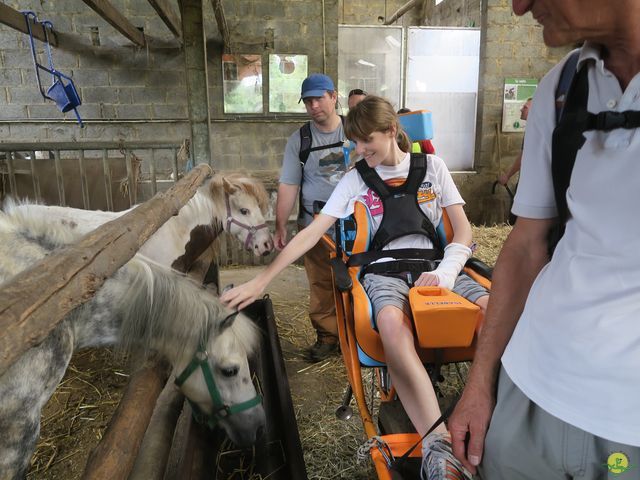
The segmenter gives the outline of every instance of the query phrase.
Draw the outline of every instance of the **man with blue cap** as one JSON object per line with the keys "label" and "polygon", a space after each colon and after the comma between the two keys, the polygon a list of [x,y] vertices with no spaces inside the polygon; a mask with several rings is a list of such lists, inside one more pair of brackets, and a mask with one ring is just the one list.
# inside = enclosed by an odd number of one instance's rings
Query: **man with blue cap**
{"label": "man with blue cap", "polygon": [[[346,170],[348,162],[348,151],[345,159],[344,143],[346,139],[341,118],[336,112],[337,93],[331,78],[323,74],[312,74],[302,82],[300,101],[304,102],[310,121],[294,132],[287,141],[279,184],[276,208],[276,220],[275,245],[280,251],[287,243],[287,222],[298,197],[299,201],[298,228],[305,228],[313,219],[313,205],[315,201],[325,202]],[[337,351],[337,326],[328,247],[320,242],[303,257],[310,288],[310,300],[309,315],[318,339],[309,351],[309,359],[314,362],[321,361]]]}

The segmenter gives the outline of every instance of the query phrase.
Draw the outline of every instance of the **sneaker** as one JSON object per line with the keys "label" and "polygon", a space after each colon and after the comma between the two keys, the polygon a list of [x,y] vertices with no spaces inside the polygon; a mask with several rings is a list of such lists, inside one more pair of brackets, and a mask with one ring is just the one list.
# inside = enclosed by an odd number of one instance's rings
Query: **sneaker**
{"label": "sneaker", "polygon": [[422,453],[421,480],[472,480],[472,476],[457,458],[455,458],[452,452],[450,437],[448,433],[445,434],[433,432],[423,439],[422,448]]}
{"label": "sneaker", "polygon": [[317,340],[314,345],[309,348],[308,354],[310,361],[314,363],[319,362],[326,359],[338,351],[338,343],[328,343]]}

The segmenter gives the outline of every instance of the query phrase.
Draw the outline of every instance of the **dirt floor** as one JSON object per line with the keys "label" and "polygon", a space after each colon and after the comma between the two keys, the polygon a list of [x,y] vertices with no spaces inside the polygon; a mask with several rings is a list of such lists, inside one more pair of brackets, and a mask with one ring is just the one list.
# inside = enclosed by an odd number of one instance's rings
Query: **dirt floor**
{"label": "dirt floor", "polygon": [[[365,480],[375,476],[369,462],[357,463],[356,451],[365,438],[357,412],[349,421],[337,420],[335,413],[347,384],[343,363],[338,355],[316,364],[307,363],[304,351],[315,339],[307,316],[308,290],[304,269],[292,265],[271,284],[268,291],[273,303],[305,459],[310,480],[337,479]],[[71,480],[81,477],[87,458],[100,439],[119,401],[128,378],[126,361],[107,349],[89,349],[75,355],[65,378],[43,412],[40,441],[28,475],[29,479],[48,479]],[[493,227],[474,227],[474,238],[480,247],[474,254],[492,266],[510,227],[497,226]],[[231,283],[237,284],[252,278],[262,267],[224,269],[221,273],[221,285]],[[458,389],[462,386],[451,370],[444,388]]]}

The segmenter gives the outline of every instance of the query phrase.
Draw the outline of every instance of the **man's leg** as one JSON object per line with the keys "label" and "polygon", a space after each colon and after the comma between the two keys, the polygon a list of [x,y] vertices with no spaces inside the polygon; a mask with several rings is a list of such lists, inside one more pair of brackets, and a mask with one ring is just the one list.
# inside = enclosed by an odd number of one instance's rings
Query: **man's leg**
{"label": "man's leg", "polygon": [[309,316],[312,324],[317,334],[317,341],[310,351],[311,360],[319,361],[325,358],[337,350],[338,335],[334,295],[333,291],[331,267],[329,263],[330,255],[330,249],[320,240],[304,257],[304,263],[309,285],[310,293]]}

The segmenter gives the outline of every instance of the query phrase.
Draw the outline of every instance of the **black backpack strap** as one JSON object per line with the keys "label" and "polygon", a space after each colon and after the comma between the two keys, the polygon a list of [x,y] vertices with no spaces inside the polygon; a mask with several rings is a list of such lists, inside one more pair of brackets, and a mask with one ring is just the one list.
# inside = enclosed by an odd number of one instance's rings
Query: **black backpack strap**
{"label": "black backpack strap", "polygon": [[560,122],[566,98],[576,72],[576,69],[579,58],[580,50],[575,50],[570,56],[563,66],[558,84],[555,93],[555,103],[556,125]]}
{"label": "black backpack strap", "polygon": [[306,122],[299,130],[300,140],[299,159],[303,169],[308,159],[309,155],[311,151],[312,139],[310,122]]}
{"label": "black backpack strap", "polygon": [[583,145],[585,141],[584,132],[588,127],[589,116],[587,110],[587,106],[589,90],[588,79],[588,69],[585,63],[580,70],[574,77],[569,92],[566,97],[560,121],[553,132],[552,141],[552,162],[551,166],[555,198],[560,222],[563,226],[569,218],[569,212],[566,198],[566,194],[578,151]]}

